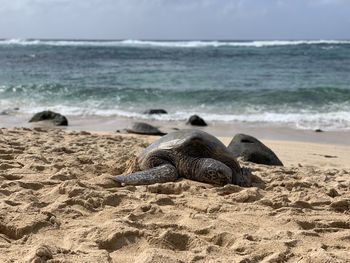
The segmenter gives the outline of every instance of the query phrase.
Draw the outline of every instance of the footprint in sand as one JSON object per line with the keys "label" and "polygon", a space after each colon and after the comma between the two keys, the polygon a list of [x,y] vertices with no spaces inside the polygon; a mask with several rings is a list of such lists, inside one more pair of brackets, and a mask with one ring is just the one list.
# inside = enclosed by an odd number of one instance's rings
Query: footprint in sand
{"label": "footprint in sand", "polygon": [[187,251],[193,249],[197,247],[204,247],[202,246],[206,244],[202,241],[193,237],[186,233],[183,233],[171,230],[166,230],[157,238],[153,238],[149,240],[151,245],[156,246],[160,248],[181,251]]}

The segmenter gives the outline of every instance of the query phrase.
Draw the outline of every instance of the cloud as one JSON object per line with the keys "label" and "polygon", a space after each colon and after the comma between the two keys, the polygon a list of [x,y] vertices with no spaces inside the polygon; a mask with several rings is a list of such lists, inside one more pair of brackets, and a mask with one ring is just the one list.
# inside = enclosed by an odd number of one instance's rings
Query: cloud
{"label": "cloud", "polygon": [[206,38],[244,39],[251,38],[349,38],[350,17],[350,1],[346,0],[188,0],[10,0],[0,0],[0,38],[4,37],[85,38],[177,38]]}

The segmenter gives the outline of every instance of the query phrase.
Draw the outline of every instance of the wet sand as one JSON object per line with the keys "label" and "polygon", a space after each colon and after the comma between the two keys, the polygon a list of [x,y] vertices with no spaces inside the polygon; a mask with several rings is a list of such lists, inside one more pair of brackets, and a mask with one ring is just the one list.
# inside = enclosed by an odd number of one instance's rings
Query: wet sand
{"label": "wet sand", "polygon": [[[216,136],[223,137],[232,137],[238,133],[243,133],[251,135],[261,139],[285,141],[293,141],[308,142],[324,144],[329,144],[350,145],[350,130],[317,132],[313,130],[307,130],[297,129],[286,126],[281,126],[262,123],[242,123],[220,122],[208,122],[208,127],[198,127],[186,125],[186,121],[164,121],[144,119],[137,119],[121,117],[77,116],[67,116],[69,122],[69,126],[60,128],[69,130],[103,132],[114,132],[119,131],[125,134],[125,129],[130,128],[134,122],[146,122],[157,127],[162,131],[166,132],[170,132],[176,129],[188,129],[192,128],[201,129]],[[19,114],[15,115],[0,115],[0,127],[10,128],[17,127],[26,127],[30,128],[37,127],[51,127],[46,123],[27,123],[32,115]]]}

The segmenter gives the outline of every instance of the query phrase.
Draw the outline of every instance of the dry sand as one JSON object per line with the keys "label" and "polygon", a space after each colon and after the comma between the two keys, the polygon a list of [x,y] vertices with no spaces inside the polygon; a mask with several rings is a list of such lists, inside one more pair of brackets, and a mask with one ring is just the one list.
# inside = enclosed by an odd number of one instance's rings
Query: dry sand
{"label": "dry sand", "polygon": [[232,185],[217,187],[184,179],[177,182],[135,187],[118,187],[109,177],[124,172],[131,160],[155,138],[43,129],[43,128],[29,129],[0,129],[0,262],[206,262],[350,262],[350,147],[337,145],[266,141],[284,163],[286,167],[272,167],[245,163],[261,181],[257,180],[253,188],[243,188]]}

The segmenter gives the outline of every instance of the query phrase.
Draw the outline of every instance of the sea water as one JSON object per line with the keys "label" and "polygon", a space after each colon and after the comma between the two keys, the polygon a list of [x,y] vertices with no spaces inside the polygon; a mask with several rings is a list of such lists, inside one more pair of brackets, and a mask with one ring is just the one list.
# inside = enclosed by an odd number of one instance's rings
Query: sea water
{"label": "sea water", "polygon": [[[185,120],[190,114],[197,114],[209,121],[260,123],[284,125],[304,129],[315,129],[342,130],[350,128],[350,41],[321,40],[305,41],[149,41],[127,40],[116,41],[72,40],[0,40],[0,110],[19,107],[19,113],[33,113],[47,109],[54,110],[66,115],[91,116],[120,116],[145,119],[150,118],[164,120]],[[143,115],[143,111],[150,108],[162,108],[168,111],[168,115]]]}

